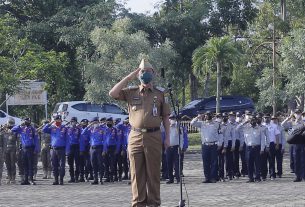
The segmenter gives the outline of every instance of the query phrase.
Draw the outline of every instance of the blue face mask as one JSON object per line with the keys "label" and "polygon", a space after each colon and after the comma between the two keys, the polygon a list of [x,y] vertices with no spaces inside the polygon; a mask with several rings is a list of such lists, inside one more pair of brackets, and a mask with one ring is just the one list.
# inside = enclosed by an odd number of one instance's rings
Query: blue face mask
{"label": "blue face mask", "polygon": [[152,81],[153,77],[152,73],[150,72],[146,72],[147,71],[143,72],[143,73],[139,75],[139,79],[141,83],[146,84],[150,83]]}

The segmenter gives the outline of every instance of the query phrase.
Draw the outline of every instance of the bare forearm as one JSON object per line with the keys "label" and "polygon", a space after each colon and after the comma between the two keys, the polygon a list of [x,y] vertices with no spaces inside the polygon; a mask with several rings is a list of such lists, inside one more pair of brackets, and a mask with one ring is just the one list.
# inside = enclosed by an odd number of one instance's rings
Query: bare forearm
{"label": "bare forearm", "polygon": [[120,93],[123,88],[125,88],[130,80],[129,76],[126,76],[109,91],[109,95],[113,98],[118,98]]}

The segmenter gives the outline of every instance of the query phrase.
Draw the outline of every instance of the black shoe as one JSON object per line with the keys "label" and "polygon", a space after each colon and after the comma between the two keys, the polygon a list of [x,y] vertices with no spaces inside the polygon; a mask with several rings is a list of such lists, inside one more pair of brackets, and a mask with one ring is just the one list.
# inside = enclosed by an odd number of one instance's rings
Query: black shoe
{"label": "black shoe", "polygon": [[82,176],[79,181],[80,182],[85,182],[85,180]]}
{"label": "black shoe", "polygon": [[110,182],[110,178],[108,178],[104,181],[106,182]]}
{"label": "black shoe", "polygon": [[279,178],[282,178],[282,175],[278,175]]}
{"label": "black shoe", "polygon": [[58,179],[57,181],[54,181],[52,185],[59,185]]}
{"label": "black shoe", "polygon": [[255,182],[261,182],[261,179],[255,179]]}
{"label": "black shoe", "polygon": [[67,182],[70,183],[75,183],[75,179],[73,178],[72,178]]}
{"label": "black shoe", "polygon": [[21,182],[21,185],[28,185],[32,184],[28,181],[25,181]]}
{"label": "black shoe", "polygon": [[61,178],[59,183],[60,185],[64,185],[63,178]]}
{"label": "black shoe", "polygon": [[116,178],[115,176],[114,181],[117,182],[118,180],[117,176]]}
{"label": "black shoe", "polygon": [[100,181],[100,185],[103,185],[104,184],[102,180]]}
{"label": "black shoe", "polygon": [[171,184],[175,182],[172,180],[170,180],[165,183],[167,184]]}
{"label": "black shoe", "polygon": [[97,185],[98,183],[98,181],[96,180],[92,182],[91,181],[91,185]]}
{"label": "black shoe", "polygon": [[296,178],[292,181],[295,182],[301,182],[303,180],[300,178]]}
{"label": "black shoe", "polygon": [[254,181],[254,179],[250,179],[245,183],[253,183]]}
{"label": "black shoe", "polygon": [[210,182],[211,183],[215,183],[218,182],[214,179],[211,179]]}
{"label": "black shoe", "polygon": [[89,175],[91,176],[87,179],[91,180],[95,180],[94,179],[93,175]]}
{"label": "black shoe", "polygon": [[205,180],[201,183],[211,183],[211,181],[209,180]]}

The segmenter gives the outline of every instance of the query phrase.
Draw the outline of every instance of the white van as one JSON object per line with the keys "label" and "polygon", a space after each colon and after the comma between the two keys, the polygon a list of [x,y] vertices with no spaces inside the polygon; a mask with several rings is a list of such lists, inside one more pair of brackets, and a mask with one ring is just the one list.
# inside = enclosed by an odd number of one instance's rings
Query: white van
{"label": "white van", "polygon": [[68,122],[70,121],[72,117],[77,117],[79,123],[82,119],[87,119],[90,121],[92,118],[97,117],[101,118],[105,117],[107,118],[111,117],[115,120],[117,118],[121,118],[119,119],[123,120],[128,117],[128,113],[117,105],[115,104],[109,103],[97,104],[84,101],[71,101],[67,102],[61,102],[56,104],[52,114],[53,116],[52,118],[57,115],[61,115],[63,120],[67,121]]}
{"label": "white van", "polygon": [[0,110],[0,125],[5,125],[10,117],[14,118],[15,121],[15,125],[20,125],[22,121],[20,118],[15,117],[11,116],[4,112],[5,111]]}

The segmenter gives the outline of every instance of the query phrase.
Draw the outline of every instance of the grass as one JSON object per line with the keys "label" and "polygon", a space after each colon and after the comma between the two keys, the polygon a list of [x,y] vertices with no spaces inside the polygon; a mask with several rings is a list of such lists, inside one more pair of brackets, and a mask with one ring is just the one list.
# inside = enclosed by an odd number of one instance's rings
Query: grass
{"label": "grass", "polygon": [[189,146],[188,150],[200,150],[201,148],[201,140],[200,133],[190,133],[189,135],[188,133],[189,142]]}

